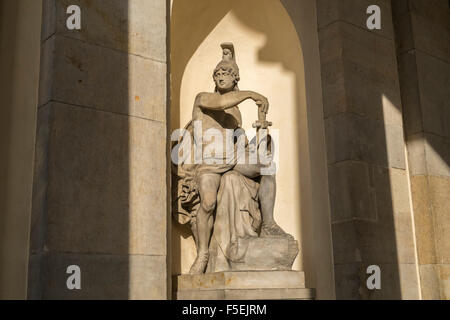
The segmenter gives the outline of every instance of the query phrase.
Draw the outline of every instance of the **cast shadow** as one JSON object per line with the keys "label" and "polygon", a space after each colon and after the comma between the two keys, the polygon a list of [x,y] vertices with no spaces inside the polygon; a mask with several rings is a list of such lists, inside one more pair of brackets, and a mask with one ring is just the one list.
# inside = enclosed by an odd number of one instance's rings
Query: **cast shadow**
{"label": "cast shadow", "polygon": [[[10,244],[7,243],[9,233],[7,229],[8,225],[12,222],[7,212],[8,206],[8,187],[11,183],[8,171],[10,167],[11,149],[11,132],[12,128],[11,123],[12,111],[10,107],[12,103],[12,95],[14,80],[14,69],[16,53],[14,49],[8,50],[5,48],[15,48],[16,38],[18,33],[17,26],[14,20],[18,17],[18,8],[19,4],[15,1],[11,1],[0,4],[0,18],[3,18],[0,22],[0,44],[2,45],[1,56],[1,60],[2,79],[9,79],[9,81],[2,81],[0,90],[2,99],[4,99],[2,103],[2,115],[0,121],[0,145],[3,151],[1,160],[0,171],[0,257],[3,258],[10,256]],[[10,277],[12,270],[2,262],[0,272],[0,282],[5,289],[9,281],[8,276]],[[8,12],[7,14],[3,11],[5,6]]]}

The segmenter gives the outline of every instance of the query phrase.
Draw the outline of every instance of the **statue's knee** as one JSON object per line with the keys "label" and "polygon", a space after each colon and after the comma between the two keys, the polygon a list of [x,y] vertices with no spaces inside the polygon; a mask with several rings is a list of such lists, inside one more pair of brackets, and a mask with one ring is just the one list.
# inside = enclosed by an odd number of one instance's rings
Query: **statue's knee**
{"label": "statue's knee", "polygon": [[262,164],[259,170],[262,176],[269,176],[273,178],[274,179],[276,175],[277,168],[275,163],[273,162],[271,162],[267,164]]}
{"label": "statue's knee", "polygon": [[272,172],[273,171],[268,171],[267,174],[263,175],[262,175],[265,179],[275,182],[276,180],[276,173]]}
{"label": "statue's knee", "polygon": [[239,176],[237,173],[233,172],[230,172],[222,176],[221,181],[222,184],[227,185],[231,185],[239,182]]}
{"label": "statue's knee", "polygon": [[208,214],[210,214],[215,210],[217,201],[215,196],[206,196],[202,199],[201,200],[201,206],[204,212]]}

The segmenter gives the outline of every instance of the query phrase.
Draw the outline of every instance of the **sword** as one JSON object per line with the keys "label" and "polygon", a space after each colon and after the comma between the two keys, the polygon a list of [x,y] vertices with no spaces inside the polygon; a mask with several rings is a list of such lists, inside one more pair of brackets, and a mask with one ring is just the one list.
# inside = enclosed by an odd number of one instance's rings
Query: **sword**
{"label": "sword", "polygon": [[[267,114],[259,108],[258,111],[258,120],[257,120],[252,124],[253,128],[256,128],[256,140],[257,144],[256,146],[256,150],[258,150],[261,140],[268,137],[268,129],[271,125],[272,127],[272,122],[266,120],[266,118]],[[261,129],[266,130],[265,133],[261,139],[259,130],[260,131]],[[267,144],[266,147],[267,149]]]}

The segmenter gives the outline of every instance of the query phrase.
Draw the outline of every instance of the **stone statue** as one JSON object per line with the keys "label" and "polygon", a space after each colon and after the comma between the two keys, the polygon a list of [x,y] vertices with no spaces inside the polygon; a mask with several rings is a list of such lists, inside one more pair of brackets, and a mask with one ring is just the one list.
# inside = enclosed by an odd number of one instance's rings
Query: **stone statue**
{"label": "stone statue", "polygon": [[[222,43],[223,57],[212,73],[216,91],[212,93],[199,93],[194,102],[192,119],[185,128],[188,135],[184,135],[179,144],[189,137],[194,137],[189,156],[191,160],[193,155],[198,156],[198,152],[215,149],[214,153],[200,153],[202,161],[181,162],[176,169],[177,189],[173,198],[175,206],[174,213],[179,223],[190,223],[197,249],[197,256],[190,270],[191,274],[229,270],[289,270],[298,252],[298,245],[292,236],[283,231],[274,220],[274,207],[276,192],[275,171],[269,148],[267,150],[269,161],[262,162],[259,158],[254,164],[247,160],[258,151],[264,139],[266,147],[270,139],[270,135],[259,135],[260,131],[266,132],[271,123],[265,120],[269,109],[269,103],[266,97],[253,91],[239,91],[238,84],[240,78],[233,43]],[[241,114],[238,105],[248,99],[253,100],[258,111],[258,119],[254,124],[258,131],[257,138],[249,142],[243,131]],[[231,142],[210,138],[212,132],[228,138],[230,129],[233,133]],[[239,141],[243,143],[243,152],[238,152]],[[264,169],[270,174],[261,174]],[[227,152],[216,152],[223,149]]]}

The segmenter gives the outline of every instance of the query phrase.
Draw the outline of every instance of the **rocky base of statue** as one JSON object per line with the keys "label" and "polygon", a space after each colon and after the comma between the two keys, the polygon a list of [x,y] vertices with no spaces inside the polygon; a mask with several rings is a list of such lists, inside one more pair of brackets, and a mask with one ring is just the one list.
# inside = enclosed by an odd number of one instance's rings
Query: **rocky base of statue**
{"label": "rocky base of statue", "polygon": [[225,271],[247,271],[292,270],[293,263],[299,252],[299,244],[292,236],[284,231],[274,222],[269,223],[259,222],[257,217],[252,218],[248,212],[242,209],[234,211],[225,210],[219,201],[213,232],[209,246],[208,261],[204,273],[211,273]]}
{"label": "rocky base of statue", "polygon": [[[220,232],[216,233],[211,242],[210,248],[210,252],[199,253],[190,270],[189,274],[201,274],[206,271],[208,273],[220,271],[235,270],[243,270],[247,271],[256,270],[291,270],[293,263],[299,252],[299,247],[298,242],[290,235],[286,233],[276,225],[271,230],[263,225],[260,237],[252,237],[238,238],[234,241],[227,244],[226,254],[222,252],[220,244]],[[270,232],[277,228],[278,232]]]}
{"label": "rocky base of statue", "polygon": [[286,299],[293,300],[310,300],[314,299],[314,290],[305,288],[305,281],[304,272],[298,271],[225,271],[219,272],[194,275],[185,275],[175,276],[172,281],[173,287],[174,299],[179,300],[282,300]]}
{"label": "rocky base of statue", "polygon": [[242,258],[238,260],[228,260],[232,270],[243,270],[247,271],[252,270],[291,270],[294,261],[299,251],[298,242],[291,238],[276,236],[272,236],[270,237],[249,238],[243,239],[238,239],[237,243],[236,250],[245,250],[245,252],[238,253],[237,256],[242,255]]}

